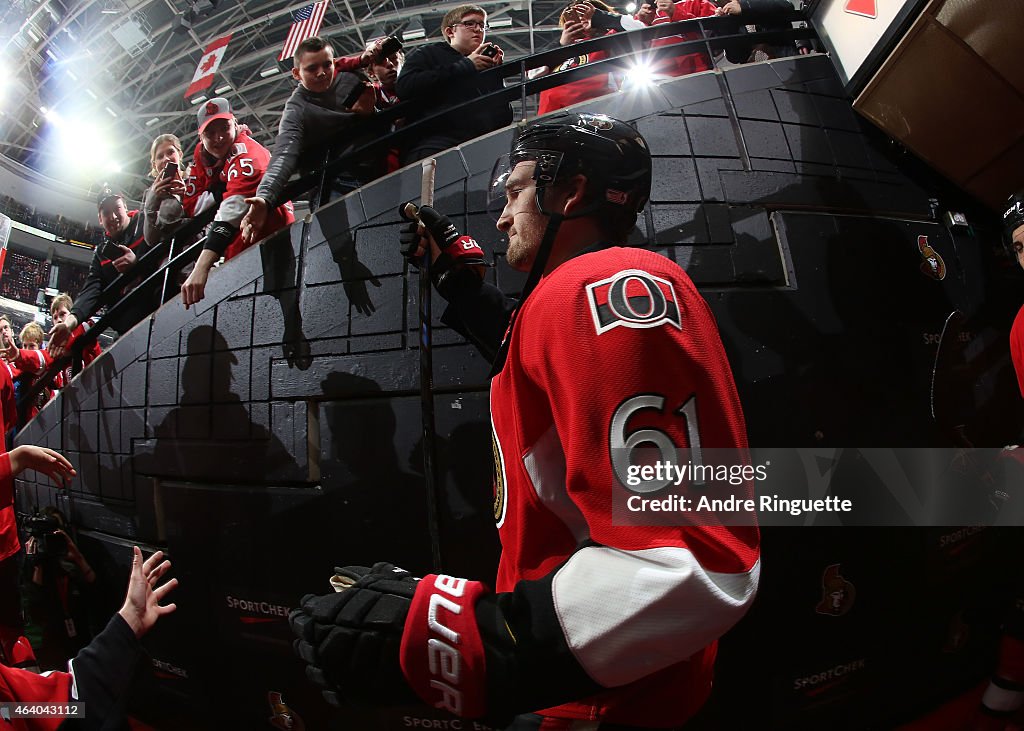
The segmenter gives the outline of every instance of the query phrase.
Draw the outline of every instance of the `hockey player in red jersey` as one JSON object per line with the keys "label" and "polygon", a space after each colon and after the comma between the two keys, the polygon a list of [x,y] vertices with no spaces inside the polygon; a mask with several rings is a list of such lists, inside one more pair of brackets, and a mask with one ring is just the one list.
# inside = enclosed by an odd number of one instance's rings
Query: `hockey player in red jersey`
{"label": "hockey player in red jersey", "polygon": [[[628,125],[602,115],[563,112],[525,126],[513,148],[500,184],[508,197],[497,227],[508,235],[508,264],[530,273],[521,302],[511,301],[481,278],[482,249],[431,207],[419,209],[430,235],[434,284],[449,304],[443,319],[472,340],[495,364],[491,401],[496,476],[495,515],[503,547],[495,594],[479,582],[439,574],[416,580],[390,564],[340,568],[334,582],[352,587],[326,597],[307,596],[290,618],[309,677],[325,688],[328,700],[398,702],[411,690],[429,705],[518,729],[624,728],[661,729],[680,727],[704,704],[710,691],[717,639],[745,614],[755,595],[760,568],[757,526],[633,526],[612,523],[613,492],[625,486],[621,452],[639,432],[678,447],[746,448],[745,425],[732,376],[711,311],[683,270],[667,258],[643,249],[621,247],[650,193],[651,159],[644,139]],[[686,420],[676,409],[691,404]]]}
{"label": "hockey player in red jersey", "polygon": [[[193,270],[181,287],[182,301],[186,308],[202,300],[210,269],[223,256],[228,260],[246,248],[239,229],[241,220],[249,208],[244,199],[254,196],[270,160],[270,152],[252,138],[247,127],[238,123],[226,98],[215,98],[202,104],[198,113],[199,141],[185,179],[184,215],[191,217],[199,214],[213,206],[217,206],[217,212],[207,232],[206,242]],[[293,206],[289,200],[271,210],[262,233],[266,235],[294,222]]]}
{"label": "hockey player in red jersey", "polygon": [[[1020,266],[1024,269],[1024,190],[1009,198],[1003,217],[1004,230],[1010,241],[1011,252]],[[1022,306],[1015,318],[1010,333],[1010,348],[1012,361],[1017,375],[1019,388],[1024,398],[1024,306]]]}

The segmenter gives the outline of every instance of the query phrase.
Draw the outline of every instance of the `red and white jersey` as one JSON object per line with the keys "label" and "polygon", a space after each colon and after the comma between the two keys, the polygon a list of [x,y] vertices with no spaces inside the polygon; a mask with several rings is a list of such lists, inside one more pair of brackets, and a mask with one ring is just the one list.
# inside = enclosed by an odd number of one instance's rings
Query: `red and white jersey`
{"label": "red and white jersey", "polygon": [[[214,220],[226,222],[237,228],[248,209],[245,199],[256,195],[259,184],[265,173],[271,156],[268,150],[250,137],[248,128],[241,124],[234,143],[226,159],[207,166],[201,142],[197,144],[191,164],[186,172],[183,205],[185,215],[191,217],[203,212],[220,200]],[[289,201],[269,211],[262,235],[267,235],[294,222],[293,204]],[[239,232],[224,252],[225,259],[231,258],[246,248]]]}
{"label": "red and white jersey", "polygon": [[1010,346],[1011,357],[1016,373],[1021,394],[1024,398],[1024,305],[1017,314],[1011,328],[1009,342],[1010,340]]}
{"label": "red and white jersey", "polygon": [[[510,592],[517,582],[552,575],[553,605],[568,646],[587,675],[609,690],[585,700],[542,711],[544,715],[653,726],[681,724],[702,705],[710,691],[716,640],[744,614],[754,598],[759,576],[759,536],[757,527],[641,527],[612,525],[612,494],[617,475],[611,448],[637,429],[657,429],[680,448],[689,447],[692,432],[705,447],[746,449],[745,423],[731,372],[711,311],[684,271],[665,257],[643,249],[614,247],[576,256],[543,279],[523,305],[512,327],[507,362],[490,386],[496,468],[495,515],[503,547],[496,590]],[[646,408],[635,408],[637,396],[651,397]],[[692,425],[678,411],[689,405]]]}

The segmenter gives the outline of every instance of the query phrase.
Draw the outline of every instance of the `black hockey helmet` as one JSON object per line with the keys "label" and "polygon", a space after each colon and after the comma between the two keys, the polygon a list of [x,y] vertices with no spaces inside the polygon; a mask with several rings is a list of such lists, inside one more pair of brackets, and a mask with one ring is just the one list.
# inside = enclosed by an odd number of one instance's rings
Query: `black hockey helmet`
{"label": "black hockey helmet", "polygon": [[541,199],[545,188],[558,180],[581,174],[587,176],[594,199],[592,204],[576,215],[611,214],[616,219],[625,219],[626,231],[635,223],[636,217],[649,198],[652,166],[649,148],[642,135],[626,123],[602,114],[575,112],[559,112],[534,121],[522,128],[509,153],[497,162],[492,180],[492,194],[503,195],[505,179],[518,163],[529,160],[538,162],[533,176],[537,183],[539,206],[546,213]]}
{"label": "black hockey helmet", "polygon": [[1002,218],[1003,222],[1003,230],[1008,240],[1015,230],[1024,224],[1024,189],[1008,197]]}
{"label": "black hockey helmet", "polygon": [[1009,197],[1006,202],[1002,218],[1003,230],[1004,235],[1003,240],[1005,246],[1008,252],[1012,257],[1016,258],[1012,236],[1015,230],[1024,225],[1024,190],[1021,190]]}

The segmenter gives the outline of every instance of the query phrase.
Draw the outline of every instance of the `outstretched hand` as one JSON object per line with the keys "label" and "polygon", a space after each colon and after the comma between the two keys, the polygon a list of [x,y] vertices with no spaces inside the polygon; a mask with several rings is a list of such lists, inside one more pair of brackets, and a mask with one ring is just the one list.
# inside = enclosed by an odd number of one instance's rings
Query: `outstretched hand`
{"label": "outstretched hand", "polygon": [[74,315],[68,313],[63,322],[54,324],[48,335],[48,349],[51,356],[55,359],[60,358],[66,351],[72,333],[79,323]]}
{"label": "outstretched hand", "polygon": [[26,469],[32,469],[47,476],[60,487],[66,487],[76,472],[71,463],[61,454],[51,449],[32,445],[22,445],[13,449],[9,454],[12,473],[15,477]]}
{"label": "outstretched hand", "polygon": [[158,551],[143,562],[140,548],[134,545],[132,569],[126,599],[119,613],[139,639],[152,628],[160,617],[176,611],[176,604],[161,605],[160,603],[179,582],[175,577],[157,588],[156,583],[171,567],[170,560],[162,560],[164,552]]}

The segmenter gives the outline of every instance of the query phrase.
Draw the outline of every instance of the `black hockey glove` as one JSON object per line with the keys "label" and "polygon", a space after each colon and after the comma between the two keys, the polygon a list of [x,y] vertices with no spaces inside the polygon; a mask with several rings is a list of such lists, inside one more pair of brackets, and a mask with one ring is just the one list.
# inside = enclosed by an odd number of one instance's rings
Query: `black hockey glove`
{"label": "black hockey glove", "polygon": [[[418,209],[418,217],[440,248],[441,253],[431,266],[431,277],[435,287],[442,296],[449,300],[448,293],[454,282],[460,279],[464,273],[472,274],[478,281],[483,279],[483,270],[486,265],[482,248],[472,237],[459,232],[449,218],[429,206],[423,206]],[[413,265],[417,265],[415,254],[420,244],[420,237],[417,223],[413,222],[402,228],[400,236],[403,254]]]}
{"label": "black hockey glove", "polygon": [[331,582],[338,591],[325,596],[305,595],[300,606],[289,615],[289,623],[296,636],[295,651],[307,664],[306,675],[322,689],[325,699],[334,706],[345,702],[355,705],[397,705],[418,700],[404,679],[400,664],[400,645],[406,617],[419,581],[407,572],[389,563],[381,562],[370,568],[355,566],[337,568]]}

